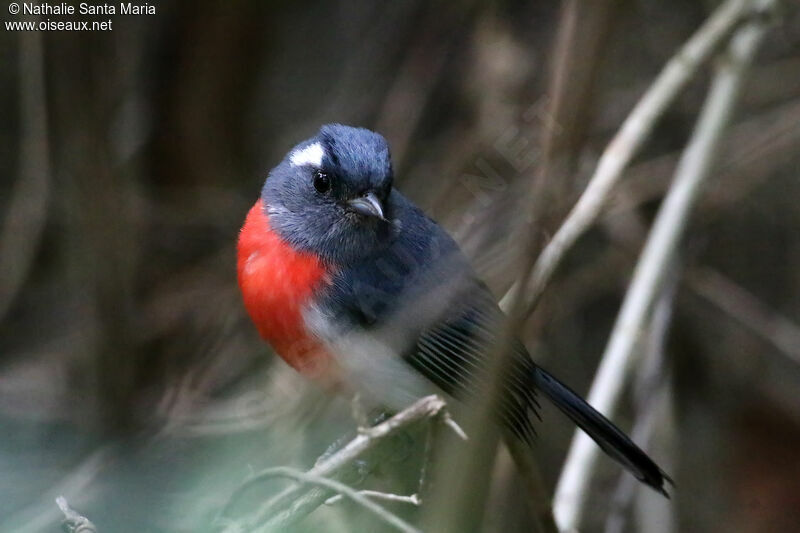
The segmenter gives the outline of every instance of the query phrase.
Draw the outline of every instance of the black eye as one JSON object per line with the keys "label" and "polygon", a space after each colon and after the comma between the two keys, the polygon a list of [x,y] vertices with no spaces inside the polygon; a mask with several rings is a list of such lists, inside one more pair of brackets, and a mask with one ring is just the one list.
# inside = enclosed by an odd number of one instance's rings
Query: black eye
{"label": "black eye", "polygon": [[320,193],[325,193],[330,189],[331,181],[329,174],[319,170],[314,172],[313,183],[316,190]]}

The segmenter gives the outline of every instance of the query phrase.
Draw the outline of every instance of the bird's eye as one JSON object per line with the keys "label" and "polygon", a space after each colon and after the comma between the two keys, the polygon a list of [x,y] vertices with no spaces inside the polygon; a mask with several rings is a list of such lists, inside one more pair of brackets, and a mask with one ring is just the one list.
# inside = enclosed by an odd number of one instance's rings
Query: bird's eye
{"label": "bird's eye", "polygon": [[313,184],[316,190],[320,193],[325,193],[330,189],[331,183],[330,175],[320,170],[314,171]]}

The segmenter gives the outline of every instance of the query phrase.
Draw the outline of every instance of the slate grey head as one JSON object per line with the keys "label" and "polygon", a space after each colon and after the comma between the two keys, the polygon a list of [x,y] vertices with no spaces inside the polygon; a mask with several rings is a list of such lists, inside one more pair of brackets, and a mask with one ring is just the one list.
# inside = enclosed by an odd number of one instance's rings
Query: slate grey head
{"label": "slate grey head", "polygon": [[296,249],[314,253],[335,264],[346,264],[370,255],[386,244],[392,233],[391,210],[388,200],[392,189],[393,173],[388,144],[382,136],[369,130],[336,124],[322,126],[317,135],[295,146],[270,173],[264,185],[261,195],[263,206],[269,218],[271,228]]}

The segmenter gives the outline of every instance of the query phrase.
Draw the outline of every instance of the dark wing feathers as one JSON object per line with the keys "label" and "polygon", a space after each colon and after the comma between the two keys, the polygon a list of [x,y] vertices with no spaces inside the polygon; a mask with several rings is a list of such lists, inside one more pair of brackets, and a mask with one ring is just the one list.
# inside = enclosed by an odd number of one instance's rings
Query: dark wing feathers
{"label": "dark wing feathers", "polygon": [[[486,369],[485,357],[493,348],[494,338],[492,334],[493,326],[498,327],[502,318],[498,309],[496,317],[489,318],[482,309],[473,305],[453,318],[442,322],[431,328],[423,330],[415,346],[404,355],[405,360],[446,392],[458,398],[471,397],[478,389],[476,380],[481,379]],[[520,345],[515,347],[514,354],[506,379],[498,415],[507,427],[518,437],[530,444],[536,433],[529,414],[538,415],[538,403],[529,377],[534,366]],[[436,371],[443,368],[450,371]],[[487,289],[477,288],[482,292]]]}

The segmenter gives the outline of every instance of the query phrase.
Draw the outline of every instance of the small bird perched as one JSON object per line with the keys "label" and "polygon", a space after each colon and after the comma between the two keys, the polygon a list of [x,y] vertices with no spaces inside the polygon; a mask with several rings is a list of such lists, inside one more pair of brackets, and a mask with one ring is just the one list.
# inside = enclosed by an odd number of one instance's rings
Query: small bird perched
{"label": "small bird perched", "polygon": [[[401,410],[424,395],[439,392],[462,398],[480,391],[482,374],[505,319],[486,286],[479,281],[453,239],[439,226],[393,187],[393,172],[388,144],[382,136],[366,129],[332,124],[323,126],[316,136],[297,145],[268,175],[259,199],[248,213],[238,241],[238,279],[245,306],[260,334],[286,362],[304,375],[333,388],[354,393],[393,410]],[[497,422],[528,443],[535,434],[530,416],[537,408],[536,392],[540,391],[612,457],[643,482],[662,493],[668,476],[624,433],[563,384],[534,363],[521,343],[515,340],[498,407]]]}

